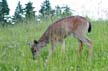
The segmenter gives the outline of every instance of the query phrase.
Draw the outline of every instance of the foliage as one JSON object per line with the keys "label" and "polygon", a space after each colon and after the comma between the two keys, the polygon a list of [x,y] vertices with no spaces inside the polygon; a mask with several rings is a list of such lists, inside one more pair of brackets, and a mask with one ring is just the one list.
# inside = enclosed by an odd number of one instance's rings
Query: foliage
{"label": "foliage", "polygon": [[32,5],[33,3],[32,2],[28,2],[26,5],[25,9],[25,13],[26,21],[30,21],[34,19],[35,19],[35,14],[34,7]]}
{"label": "foliage", "polygon": [[56,16],[61,18],[64,17],[71,16],[72,14],[70,7],[67,6],[69,5],[63,6],[61,7],[57,5],[55,8],[55,12]]}
{"label": "foliage", "polygon": [[47,19],[51,18],[52,19],[54,17],[58,17],[59,18],[63,17],[70,16],[72,15],[71,10],[68,6],[68,5],[61,7],[57,5],[54,10],[53,8],[52,10],[51,5],[49,0],[46,0],[42,3],[41,8],[39,11],[41,17]]}
{"label": "foliage", "polygon": [[69,8],[67,4],[65,7],[61,7],[64,9],[63,14],[64,17],[69,16],[73,15],[72,14],[70,7]]}
{"label": "foliage", "polygon": [[32,56],[30,48],[27,44],[29,42],[35,40],[33,39],[38,39],[45,31],[50,24],[52,22],[46,21],[42,21],[40,22],[42,23],[38,24],[31,22],[31,24],[26,24],[26,25],[21,23],[16,25],[17,26],[9,26],[5,28],[0,27],[0,64],[0,71],[108,71],[108,41],[107,43],[108,37],[108,21],[98,21],[92,22],[92,28],[93,28],[91,33],[87,34],[91,39],[93,42],[93,48],[94,52],[93,55],[94,55],[92,60],[89,60],[87,57],[87,46],[84,46],[81,58],[77,58],[76,49],[78,45],[77,42],[77,40],[71,37],[71,36],[65,39],[66,43],[65,53],[62,53],[61,50],[61,45],[58,44],[55,51],[54,52],[48,60],[48,63],[45,67],[45,60],[48,54],[48,49],[50,48],[50,44],[49,44],[40,51],[40,55],[34,60],[33,61]]}
{"label": "foliage", "polygon": [[61,7],[57,5],[55,8],[56,16],[61,16],[62,12]]}
{"label": "foliage", "polygon": [[[0,10],[1,8],[0,13],[0,21],[3,21],[3,25],[7,23],[15,23],[13,22],[18,23],[23,22],[30,23],[28,22],[35,20],[33,21],[40,19],[46,20],[47,19],[51,19],[52,21],[56,18],[62,18],[67,16],[71,16],[72,14],[71,10],[68,6],[68,5],[61,7],[57,5],[54,10],[53,8],[52,10],[51,5],[49,0],[46,0],[42,3],[41,8],[39,11],[40,14],[36,16],[35,13],[37,12],[35,11],[34,10],[35,7],[32,6],[33,3],[32,2],[28,2],[25,6],[25,8],[23,8],[20,2],[21,1],[19,1],[17,6],[15,10],[14,16],[12,17],[9,16],[9,10],[8,5],[6,0],[2,0],[3,2],[2,3],[2,7],[0,6],[1,7]],[[7,22],[9,21],[6,19],[11,19],[11,22]]]}
{"label": "foliage", "polygon": [[5,23],[7,23],[6,19],[5,21],[5,16],[6,18],[9,14],[10,9],[8,7],[7,0],[2,0],[1,5],[0,16],[0,20],[4,26]]}
{"label": "foliage", "polygon": [[14,17],[14,19],[16,23],[21,22],[23,21],[24,11],[22,6],[20,2],[21,1],[19,1],[17,6],[15,10]]}
{"label": "foliage", "polygon": [[9,15],[9,10],[7,2],[7,0],[2,0],[2,11],[1,11],[3,15],[3,16],[8,15]]}
{"label": "foliage", "polygon": [[0,2],[0,23],[3,19],[2,14],[2,2]]}
{"label": "foliage", "polygon": [[40,11],[39,9],[40,14],[44,17],[46,16],[50,16],[51,14],[52,13],[53,13],[49,0],[45,0],[42,4]]}

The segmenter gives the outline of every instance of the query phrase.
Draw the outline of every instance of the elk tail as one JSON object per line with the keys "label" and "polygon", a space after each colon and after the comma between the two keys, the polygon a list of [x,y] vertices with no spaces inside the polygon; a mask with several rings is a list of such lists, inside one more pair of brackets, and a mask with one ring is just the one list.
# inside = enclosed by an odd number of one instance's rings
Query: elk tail
{"label": "elk tail", "polygon": [[90,33],[92,28],[91,23],[90,21],[89,23],[88,32]]}

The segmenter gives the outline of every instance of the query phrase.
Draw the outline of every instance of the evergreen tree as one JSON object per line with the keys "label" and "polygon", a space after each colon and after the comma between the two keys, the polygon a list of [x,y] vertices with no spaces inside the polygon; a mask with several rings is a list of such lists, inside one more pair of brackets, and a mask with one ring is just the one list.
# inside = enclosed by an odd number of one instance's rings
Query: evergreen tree
{"label": "evergreen tree", "polygon": [[2,0],[2,2],[0,4],[1,4],[0,17],[2,20],[0,21],[6,22],[5,18],[7,14],[8,16],[9,14],[9,8],[8,7],[7,0]]}
{"label": "evergreen tree", "polygon": [[7,2],[7,0],[2,0],[2,14],[5,15],[9,15],[9,10]]}
{"label": "evergreen tree", "polygon": [[18,22],[22,22],[23,21],[23,17],[22,17],[24,14],[23,8],[21,4],[20,5],[20,1],[19,1],[17,6],[15,10],[14,16],[14,20],[18,23]]}
{"label": "evergreen tree", "polygon": [[45,0],[42,4],[41,9],[39,11],[40,13],[43,17],[51,15],[51,13],[53,13],[49,0]]}
{"label": "evergreen tree", "polygon": [[2,14],[2,2],[0,2],[0,23],[3,19]]}
{"label": "evergreen tree", "polygon": [[55,9],[56,16],[59,18],[62,17],[71,16],[72,14],[70,7],[69,8],[67,4],[66,6],[60,7],[61,6],[56,6]]}
{"label": "evergreen tree", "polygon": [[62,7],[63,11],[63,16],[66,17],[67,16],[71,16],[72,14],[70,7],[69,8],[67,4],[65,7]]}
{"label": "evergreen tree", "polygon": [[55,8],[56,16],[60,17],[62,13],[62,11],[61,7],[57,5]]}
{"label": "evergreen tree", "polygon": [[33,7],[31,2],[28,2],[26,5],[25,10],[25,14],[26,12],[25,16],[27,20],[31,20],[35,19],[35,14],[34,7]]}

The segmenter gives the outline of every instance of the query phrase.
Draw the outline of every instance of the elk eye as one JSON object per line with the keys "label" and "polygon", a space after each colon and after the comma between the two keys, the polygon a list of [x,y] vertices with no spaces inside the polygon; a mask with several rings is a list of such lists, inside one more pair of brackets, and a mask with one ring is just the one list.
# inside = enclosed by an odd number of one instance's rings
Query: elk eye
{"label": "elk eye", "polygon": [[36,50],[33,51],[36,52]]}

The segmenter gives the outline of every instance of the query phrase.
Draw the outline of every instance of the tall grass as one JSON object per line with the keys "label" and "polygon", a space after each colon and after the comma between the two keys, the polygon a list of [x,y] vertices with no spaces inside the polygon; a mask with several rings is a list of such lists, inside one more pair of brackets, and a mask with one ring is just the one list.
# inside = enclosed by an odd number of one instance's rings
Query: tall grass
{"label": "tall grass", "polygon": [[78,48],[77,41],[75,38],[73,38],[70,36],[64,40],[66,40],[66,52],[63,54],[61,51],[61,46],[62,45],[58,44],[55,51],[52,55],[48,60],[48,64],[46,66],[44,65],[46,56],[47,56],[48,52],[48,48],[50,48],[50,44],[48,44],[44,49],[43,47],[37,59],[35,60],[32,59],[32,55],[30,49],[31,48],[27,45],[29,41],[30,42],[31,42],[35,39],[39,39],[40,35],[41,36],[48,26],[48,25],[52,23],[51,21],[47,22],[48,21],[42,21],[44,22],[40,22],[40,24],[34,23],[35,22],[31,22],[28,24],[22,24],[14,25],[2,28],[1,26],[0,29],[0,71],[108,71],[108,47],[107,49],[108,45],[107,43],[108,39],[108,21],[93,21],[92,24],[92,32],[89,34],[87,34],[89,38],[93,41],[93,48],[94,52],[93,54],[93,58],[90,62],[87,58],[87,48],[89,48],[85,45],[83,49],[82,56],[81,58],[77,58],[76,51],[77,46]]}

